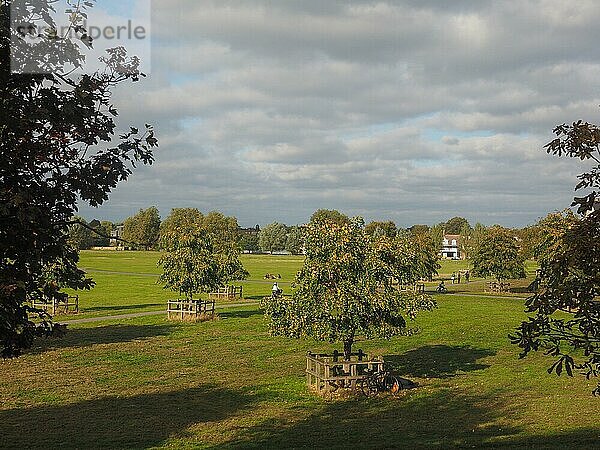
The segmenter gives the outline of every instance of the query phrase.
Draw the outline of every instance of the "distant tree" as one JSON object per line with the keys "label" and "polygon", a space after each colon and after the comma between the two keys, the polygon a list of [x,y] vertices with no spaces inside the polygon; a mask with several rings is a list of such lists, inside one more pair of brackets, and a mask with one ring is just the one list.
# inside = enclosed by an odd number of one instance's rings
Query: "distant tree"
{"label": "distant tree", "polygon": [[535,226],[536,232],[533,240],[531,253],[533,258],[541,262],[547,262],[551,260],[558,250],[557,246],[561,245],[562,238],[569,229],[577,226],[580,220],[571,210],[567,209],[563,211],[551,213],[537,222]]}
{"label": "distant tree", "polygon": [[114,225],[111,221],[107,221],[103,220],[97,228],[97,233],[95,233],[94,242],[94,247],[108,247],[110,244],[110,238],[112,233],[114,229]]}
{"label": "distant tree", "polygon": [[175,228],[162,234],[160,245],[164,252],[157,264],[162,267],[163,271],[158,280],[166,288],[177,292],[188,300],[192,299],[194,295],[215,290],[224,284],[225,280],[220,265],[220,260],[214,249],[208,232],[194,224],[190,224]]}
{"label": "distant tree", "polygon": [[154,206],[146,209],[142,209],[135,215],[126,219],[124,223],[123,235],[123,239],[127,241],[137,248],[147,250],[157,248],[159,239],[160,221],[160,216],[157,208]]}
{"label": "distant tree", "polygon": [[72,220],[73,223],[68,227],[68,241],[69,245],[78,250],[83,250],[91,248],[94,244],[94,235],[92,230],[86,226],[89,223],[83,218],[75,215]]}
{"label": "distant tree", "polygon": [[[70,69],[83,67],[84,57],[77,44],[82,37],[89,44],[83,24],[89,2],[82,2],[69,14],[74,37],[41,33],[30,45],[12,24],[21,21],[49,31],[57,28],[51,17],[54,9],[61,10],[54,1],[4,1],[0,2],[0,166],[0,351],[3,357],[17,356],[31,345],[35,336],[52,330],[52,324],[48,317],[28,306],[28,300],[40,297],[46,288],[90,288],[93,284],[77,266],[78,252],[68,242],[70,225],[79,205],[99,206],[105,202],[113,188],[128,178],[136,164],[148,164],[153,161],[152,150],[157,141],[149,125],[142,132],[135,128],[120,131],[115,122],[117,111],[111,103],[111,90],[123,82],[140,80],[137,58],[128,58],[123,48],[109,49],[102,60],[106,69],[91,74]],[[32,60],[46,66],[43,74],[32,74],[26,68]],[[53,283],[45,283],[49,272],[54,278]],[[30,314],[37,314],[41,321],[31,320]]]}
{"label": "distant tree", "polygon": [[285,225],[280,223],[274,222],[264,227],[259,234],[259,245],[261,249],[266,252],[282,251],[286,248],[287,234],[287,229]]}
{"label": "distant tree", "polygon": [[392,221],[373,221],[366,225],[365,226],[365,231],[368,235],[373,236],[382,236],[395,237],[397,233],[397,229],[396,224]]}
{"label": "distant tree", "polygon": [[[308,224],[305,231],[305,243],[306,257],[303,267],[296,277],[296,289],[291,297],[265,298],[263,304],[269,324],[271,334],[299,338],[304,336],[332,342],[343,342],[345,359],[349,359],[353,344],[360,335],[369,338],[376,336],[387,338],[408,332],[406,318],[414,318],[418,311],[433,309],[437,304],[429,295],[398,290],[394,286],[394,277],[380,257],[381,253],[390,254],[388,250],[373,246],[370,238],[365,234],[361,219],[356,219],[347,224],[339,224],[329,221],[317,221]],[[391,238],[386,238],[381,245],[393,245]]]}
{"label": "distant tree", "polygon": [[515,230],[516,234],[519,239],[519,248],[520,254],[525,260],[534,258],[534,248],[536,243],[539,239],[540,228],[536,224]]}
{"label": "distant tree", "polygon": [[240,233],[239,242],[242,250],[252,252],[256,252],[260,250],[259,243],[259,233]]}
{"label": "distant tree", "polygon": [[167,232],[171,232],[180,227],[187,227],[195,224],[196,225],[201,226],[203,222],[204,218],[203,214],[196,208],[173,208],[167,218],[160,224],[160,232],[161,236]]}
{"label": "distant tree", "polygon": [[297,255],[301,254],[303,250],[303,233],[301,228],[297,226],[292,226],[288,230],[286,241],[285,250],[292,254]]}
{"label": "distant tree", "polygon": [[461,247],[461,251],[465,254],[467,258],[472,259],[473,255],[478,252],[477,251],[479,247],[484,240],[487,232],[487,228],[479,222],[475,224],[475,225],[470,233],[463,239],[462,238],[460,243]]}
{"label": "distant tree", "polygon": [[312,223],[322,222],[326,220],[331,221],[339,225],[347,224],[351,221],[348,216],[342,213],[337,210],[319,209],[313,213],[309,221]]}
{"label": "distant tree", "polygon": [[412,226],[407,230],[413,235],[424,234],[429,232],[430,228],[428,225],[417,224]]}
{"label": "distant tree", "polygon": [[209,239],[214,257],[218,259],[219,270],[223,272],[219,279],[229,281],[245,279],[249,275],[238,258],[242,249],[239,240],[239,227],[235,217],[228,217],[219,212],[213,211],[204,216],[197,208],[174,208],[171,213],[160,226],[161,237],[168,235],[172,238],[164,240],[161,238],[161,243],[172,243],[173,233],[180,235],[185,232],[198,234],[197,229],[203,230],[201,235]]}
{"label": "distant tree", "polygon": [[232,216],[228,216],[216,211],[212,211],[205,216],[202,222],[202,227],[209,232],[214,243],[217,247],[222,246],[232,246],[239,245],[239,226],[236,218]]}
{"label": "distant tree", "polygon": [[372,245],[379,262],[378,269],[382,271],[382,278],[398,284],[409,285],[421,280],[430,280],[440,267],[438,263],[439,258],[438,249],[428,234],[412,235],[390,237],[386,236],[372,237]]}
{"label": "distant tree", "polygon": [[429,234],[434,244],[438,249],[438,251],[441,250],[443,244],[444,234],[444,228],[445,224],[444,223],[440,223],[440,224],[435,225],[429,230]]}
{"label": "distant tree", "polygon": [[520,256],[518,244],[510,231],[501,227],[493,227],[487,230],[485,237],[472,256],[473,275],[484,277],[494,276],[498,281],[517,278],[524,278],[526,275],[523,257]]}
{"label": "distant tree", "polygon": [[450,219],[445,223],[445,234],[460,234],[466,230],[470,230],[471,228],[470,224],[469,224],[468,220],[462,217],[454,217]]}
{"label": "distant tree", "polygon": [[[553,216],[546,225],[551,232],[546,231],[544,239],[538,249],[540,268],[535,281],[539,287],[536,293],[526,300],[526,312],[530,315],[511,336],[512,342],[522,349],[521,358],[530,352],[541,350],[557,359],[547,371],[551,373],[572,375],[575,368],[588,378],[600,376],[600,309],[598,301],[600,296],[600,211],[595,204],[600,198],[596,189],[600,189],[600,126],[578,120],[571,125],[564,124],[553,129],[557,137],[545,146],[548,153],[560,156],[565,155],[586,162],[592,162],[590,169],[580,175],[576,190],[587,189],[582,197],[575,197],[572,206],[577,206],[581,219],[574,221],[568,217]],[[592,392],[600,396],[600,382]]]}

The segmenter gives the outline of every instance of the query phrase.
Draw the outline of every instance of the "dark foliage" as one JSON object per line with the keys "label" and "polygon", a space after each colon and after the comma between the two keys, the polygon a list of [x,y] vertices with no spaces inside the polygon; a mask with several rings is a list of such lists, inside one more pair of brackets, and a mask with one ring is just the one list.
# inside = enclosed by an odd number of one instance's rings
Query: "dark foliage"
{"label": "dark foliage", "polygon": [[[593,191],[582,197],[576,197],[572,205],[577,207],[582,220],[572,220],[565,225],[552,227],[554,233],[547,233],[540,259],[540,269],[535,281],[538,290],[526,303],[526,312],[533,314],[511,335],[512,342],[522,349],[522,357],[533,351],[543,350],[556,359],[547,372],[557,374],[566,373],[571,376],[577,369],[588,378],[600,375],[600,210],[593,211],[598,198],[597,192]],[[580,181],[575,190],[600,188],[600,129],[595,125],[579,121],[569,125],[564,124],[555,128],[556,138],[545,146],[547,152],[560,156],[567,156],[595,162],[595,166],[578,177]],[[600,382],[593,393],[600,394]]]}
{"label": "dark foliage", "polygon": [[[123,48],[109,49],[103,60],[106,69],[92,74],[76,75],[64,73],[67,65],[78,67],[84,62],[78,46],[68,39],[47,37],[33,45],[10,46],[11,37],[18,42],[22,37],[11,27],[10,14],[28,23],[44,23],[52,28],[52,1],[21,0],[10,2],[2,0],[0,4],[0,330],[0,349],[4,357],[16,356],[30,346],[35,335],[52,330],[51,321],[39,312],[42,322],[37,325],[28,317],[34,311],[25,303],[34,297],[50,297],[58,295],[62,287],[85,289],[93,284],[77,266],[78,253],[68,242],[68,230],[77,209],[78,200],[95,207],[104,203],[117,183],[128,178],[137,163],[149,164],[153,162],[152,149],[158,143],[149,124],[141,131],[133,127],[118,136],[118,142],[114,144],[116,129],[114,118],[118,113],[110,102],[111,89],[118,83],[139,80],[138,58],[128,58]],[[36,53],[47,56],[44,74],[16,73],[14,69],[25,68],[27,61]],[[85,31],[76,21],[73,25],[78,36],[85,40]]]}

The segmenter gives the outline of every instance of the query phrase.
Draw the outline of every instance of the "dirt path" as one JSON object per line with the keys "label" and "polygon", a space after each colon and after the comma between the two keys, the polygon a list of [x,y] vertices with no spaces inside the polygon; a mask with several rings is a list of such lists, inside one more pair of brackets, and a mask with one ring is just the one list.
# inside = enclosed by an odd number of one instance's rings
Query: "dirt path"
{"label": "dirt path", "polygon": [[[65,324],[72,324],[89,323],[106,321],[126,319],[167,314],[165,310],[158,311],[152,311],[114,315],[94,317],[70,320],[62,320],[58,323]],[[223,309],[247,306],[254,306],[259,304],[259,302],[247,302],[243,303],[237,303],[217,305],[214,307],[217,309]]]}

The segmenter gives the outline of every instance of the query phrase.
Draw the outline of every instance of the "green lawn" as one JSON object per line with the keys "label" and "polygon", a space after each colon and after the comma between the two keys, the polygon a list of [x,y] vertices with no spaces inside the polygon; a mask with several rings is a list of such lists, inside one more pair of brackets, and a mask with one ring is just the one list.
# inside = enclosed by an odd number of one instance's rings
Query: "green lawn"
{"label": "green lawn", "polygon": [[[77,292],[80,298],[81,317],[140,312],[164,309],[166,300],[177,297],[176,293],[162,289],[162,286],[156,283],[160,272],[157,262],[160,256],[159,252],[89,251],[82,251],[79,264],[96,283],[96,287],[90,291]],[[241,260],[250,274],[249,279],[234,284],[243,286],[244,298],[248,300],[257,300],[270,293],[273,280],[264,280],[265,273],[280,274],[282,279],[277,279],[279,286],[289,294],[295,274],[301,267],[304,258],[298,256],[242,255]]]}
{"label": "green lawn", "polygon": [[[175,293],[163,290],[156,282],[160,271],[157,262],[160,256],[159,252],[111,251],[83,251],[81,254],[80,267],[86,270],[98,285],[90,291],[79,292],[82,317],[150,311],[163,309],[167,299],[176,297]],[[244,297],[249,300],[258,300],[264,296],[269,295],[273,281],[264,279],[264,275],[269,273],[282,275],[278,283],[285,293],[289,293],[295,274],[301,268],[303,256],[257,255],[242,255],[241,260],[250,274],[248,279],[234,284],[243,286]],[[445,282],[450,292],[475,294],[483,292],[485,283],[483,279],[471,278],[472,282],[453,285]],[[451,273],[463,269],[469,269],[469,261],[442,260],[438,278],[449,280]],[[512,280],[516,296],[528,295],[524,292],[531,279],[537,266],[531,261],[527,265],[529,276],[528,280]],[[427,289],[433,292],[439,281],[427,283]]]}
{"label": "green lawn", "polygon": [[[220,310],[218,321],[196,323],[167,322],[164,315],[84,324],[71,324],[65,338],[40,340],[33,351],[18,359],[0,362],[0,448],[335,448],[429,448],[466,447],[597,448],[600,441],[599,400],[590,395],[596,380],[550,376],[545,372],[551,360],[539,354],[521,360],[506,336],[524,318],[522,299],[471,296],[438,296],[439,309],[421,315],[414,324],[421,332],[408,337],[360,342],[356,347],[383,357],[402,375],[418,383],[418,387],[395,398],[323,400],[306,391],[304,372],[306,351],[332,351],[333,344],[269,337],[263,316],[256,305]],[[168,294],[155,284],[157,253],[83,252],[82,264],[98,282],[97,288],[82,295],[83,316],[162,309]],[[252,275],[246,286],[267,292],[270,284],[261,279],[265,272],[280,273],[285,283],[301,264],[301,258],[244,255],[244,263]]]}

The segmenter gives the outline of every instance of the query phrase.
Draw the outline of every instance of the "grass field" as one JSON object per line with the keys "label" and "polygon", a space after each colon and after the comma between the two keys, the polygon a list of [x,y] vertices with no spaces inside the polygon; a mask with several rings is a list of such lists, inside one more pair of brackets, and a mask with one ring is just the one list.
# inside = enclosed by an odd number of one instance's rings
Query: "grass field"
{"label": "grass field", "polygon": [[[80,265],[96,283],[96,288],[90,291],[79,292],[82,317],[150,311],[163,309],[167,299],[176,297],[175,293],[164,290],[156,282],[160,272],[157,262],[161,254],[157,252],[82,251]],[[269,293],[273,281],[263,279],[266,273],[279,274],[283,278],[276,280],[285,293],[291,292],[291,283],[302,264],[303,256],[241,255],[242,262],[250,274],[249,279],[234,284],[243,286],[244,297],[249,300],[258,300]],[[472,282],[453,285],[446,283],[449,290],[454,293],[478,293],[483,292],[485,280],[472,278]],[[452,272],[469,268],[467,261],[442,260],[439,277],[448,280]],[[528,285],[530,280],[514,280],[512,284],[518,287],[516,295],[523,295],[523,288]],[[535,265],[529,261],[528,270],[530,277],[535,271]],[[433,291],[437,285],[437,281],[427,284],[427,289]]]}
{"label": "grass field", "polygon": [[[305,351],[332,351],[333,344],[269,337],[262,314],[255,305],[220,311],[219,320],[195,324],[166,321],[163,315],[70,325],[66,337],[39,341],[34,350],[21,358],[0,363],[0,448],[346,448],[502,447],[523,448],[597,448],[600,441],[599,400],[590,395],[595,380],[550,376],[545,372],[550,360],[539,354],[519,361],[517,352],[506,336],[524,317],[522,299],[451,295],[438,297],[439,309],[421,315],[415,324],[422,330],[414,336],[361,342],[356,346],[383,357],[402,374],[420,385],[396,398],[323,400],[308,393],[304,384]],[[87,252],[82,255],[82,263],[98,281],[98,288],[82,297],[83,308],[93,315],[164,308],[162,289],[154,284],[156,255],[127,253],[127,263],[116,256]],[[281,273],[284,282],[297,269],[299,258],[245,256],[244,262],[252,275],[247,285],[259,285],[265,272]],[[122,272],[153,275],[127,275]]]}

